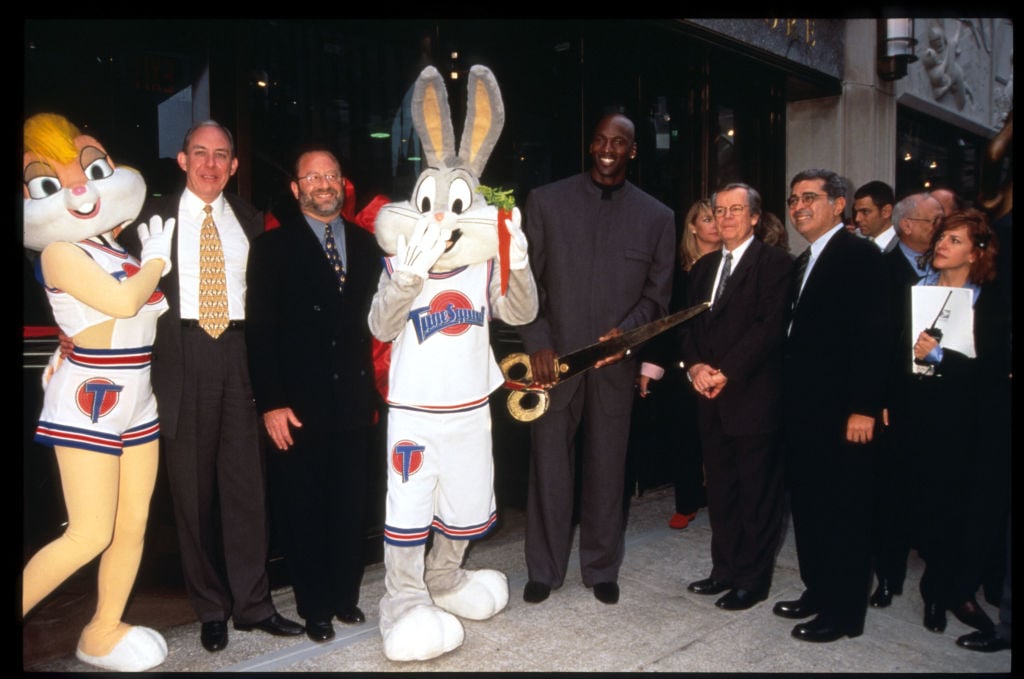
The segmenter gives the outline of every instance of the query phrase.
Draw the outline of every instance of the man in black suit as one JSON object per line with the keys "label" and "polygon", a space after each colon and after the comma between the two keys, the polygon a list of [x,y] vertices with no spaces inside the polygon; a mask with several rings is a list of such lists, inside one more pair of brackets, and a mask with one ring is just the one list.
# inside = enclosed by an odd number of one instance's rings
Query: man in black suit
{"label": "man in black suit", "polygon": [[[265,466],[248,374],[244,332],[245,269],[250,240],[263,230],[262,214],[243,200],[223,191],[239,165],[230,131],[214,121],[203,121],[188,131],[176,161],[187,177],[184,191],[148,202],[141,213],[177,219],[172,255],[173,271],[160,284],[171,308],[159,318],[152,365],[153,388],[160,405],[161,438],[175,514],[185,582],[191,604],[202,624],[201,643],[210,652],[222,650],[228,642],[226,620],[231,617],[237,630],[259,629],[277,636],[301,635],[303,627],[277,614],[271,599],[266,568],[269,538],[265,497]],[[200,254],[203,226],[210,218],[220,246],[223,280],[226,301],[210,305],[225,312],[208,331],[202,307],[204,267]],[[135,229],[123,233],[121,239],[128,250],[138,255],[140,247]]]}
{"label": "man in black suit", "polygon": [[364,563],[362,549],[370,445],[377,402],[367,315],[379,272],[381,254],[371,233],[341,220],[344,197],[341,165],[331,152],[317,146],[299,154],[290,188],[298,203],[280,207],[280,226],[255,239],[249,257],[246,334],[252,383],[258,411],[276,450],[270,454],[272,512],[283,539],[284,553],[292,580],[299,615],[304,618],[308,637],[317,642],[334,637],[332,618],[351,625],[366,621],[358,605]]}
{"label": "man in black suit", "polygon": [[862,634],[870,581],[870,543],[872,499],[872,443],[881,415],[888,356],[888,284],[882,256],[875,244],[848,233],[841,220],[846,204],[844,181],[829,170],[807,170],[794,176],[788,201],[790,216],[796,230],[811,243],[798,259],[794,279],[792,318],[784,348],[784,427],[786,447],[786,469],[800,574],[806,589],[797,601],[778,601],[773,612],[787,618],[817,617],[793,627],[794,638],[821,643]]}
{"label": "man in black suit", "polygon": [[710,300],[713,308],[685,327],[682,354],[692,386],[699,393],[698,420],[705,467],[709,517],[712,529],[712,569],[710,577],[691,583],[687,589],[700,595],[730,591],[715,602],[725,610],[744,610],[767,598],[783,516],[782,464],[778,442],[782,389],[782,351],[793,261],[784,250],[764,244],[753,235],[762,210],[759,192],[744,183],[728,184],[711,199],[724,249],[699,259],[692,269],[687,306]]}

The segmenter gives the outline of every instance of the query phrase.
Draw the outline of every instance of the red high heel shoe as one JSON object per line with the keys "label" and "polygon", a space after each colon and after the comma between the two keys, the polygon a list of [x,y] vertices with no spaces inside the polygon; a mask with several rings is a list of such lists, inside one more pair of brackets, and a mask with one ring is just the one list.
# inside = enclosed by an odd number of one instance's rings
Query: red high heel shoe
{"label": "red high heel shoe", "polygon": [[696,516],[698,512],[694,512],[689,514],[674,513],[672,517],[670,518],[669,523],[670,528],[675,529],[685,529]]}

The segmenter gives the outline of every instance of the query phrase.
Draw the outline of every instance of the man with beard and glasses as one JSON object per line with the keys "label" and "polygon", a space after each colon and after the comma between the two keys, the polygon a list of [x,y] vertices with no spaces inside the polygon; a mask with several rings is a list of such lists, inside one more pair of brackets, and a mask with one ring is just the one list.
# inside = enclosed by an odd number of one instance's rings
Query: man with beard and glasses
{"label": "man with beard and glasses", "polygon": [[272,446],[269,456],[271,510],[292,580],[299,615],[305,620],[307,637],[320,643],[334,637],[333,617],[347,624],[362,624],[366,617],[357,605],[364,564],[362,548],[373,424],[378,401],[374,383],[371,337],[366,320],[379,272],[380,252],[372,234],[340,218],[345,196],[341,166],[334,154],[318,146],[299,154],[290,188],[298,203],[281,206],[276,215],[281,225],[254,240],[249,256],[246,336],[254,397]]}

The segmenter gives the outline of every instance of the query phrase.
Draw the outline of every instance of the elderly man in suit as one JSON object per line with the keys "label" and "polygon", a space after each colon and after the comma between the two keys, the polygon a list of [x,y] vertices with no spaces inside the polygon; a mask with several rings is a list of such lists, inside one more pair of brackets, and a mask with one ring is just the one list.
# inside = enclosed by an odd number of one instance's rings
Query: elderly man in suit
{"label": "elderly man in suit", "polygon": [[[555,357],[654,320],[666,314],[672,281],[675,235],[673,211],[626,180],[627,165],[637,154],[634,124],[622,114],[611,114],[599,120],[589,146],[592,170],[534,189],[527,198],[525,224],[541,306],[536,321],[518,328],[530,357],[534,380],[540,384],[555,384]],[[624,473],[636,368],[631,361],[604,360],[598,367],[552,387],[549,412],[533,423],[525,550],[529,577],[523,600],[538,604],[564,582],[572,541],[576,434],[580,429],[582,472],[580,511],[580,560],[582,580],[602,603],[615,604],[619,599],[618,574],[624,552]]]}
{"label": "elderly man in suit", "polygon": [[779,616],[796,619],[817,616],[794,627],[791,635],[804,641],[827,642],[862,634],[870,582],[870,545],[872,498],[873,439],[880,423],[888,357],[888,284],[882,253],[875,245],[848,232],[841,221],[846,202],[844,181],[833,171],[806,170],[793,177],[788,204],[792,223],[811,245],[798,257],[794,279],[792,317],[784,349],[784,425],[786,448],[786,468],[799,567],[805,590],[798,600],[777,602],[773,610]]}
{"label": "elderly man in suit", "polygon": [[[176,161],[187,177],[184,191],[148,202],[142,213],[178,219],[172,248],[173,272],[162,280],[162,288],[171,308],[159,318],[153,353],[152,382],[160,406],[161,436],[175,514],[185,582],[191,604],[201,624],[201,642],[208,651],[219,651],[228,644],[227,619],[233,617],[235,629],[246,631],[257,629],[279,636],[302,635],[303,627],[277,613],[271,599],[266,568],[269,537],[265,497],[265,465],[249,380],[244,332],[245,273],[250,240],[263,230],[262,214],[243,200],[223,191],[238,167],[232,135],[216,121],[204,121],[188,131]],[[131,229],[120,237],[130,252],[139,253],[138,235]]]}
{"label": "elderly man in suit", "polygon": [[298,203],[282,207],[277,215],[281,226],[255,239],[249,255],[246,334],[253,390],[264,424],[276,450],[270,453],[271,508],[283,539],[285,559],[291,576],[298,610],[311,640],[321,642],[334,637],[332,618],[351,625],[366,621],[357,604],[364,564],[362,550],[370,445],[378,394],[374,388],[371,338],[366,320],[378,275],[380,252],[371,233],[341,219],[344,198],[342,169],[334,153],[316,146],[299,154],[290,188]]}
{"label": "elderly man in suit", "polygon": [[746,610],[767,597],[783,518],[782,462],[779,449],[782,385],[782,348],[788,311],[792,259],[784,250],[765,244],[753,236],[761,211],[760,193],[746,184],[732,183],[713,195],[713,209],[724,248],[698,260],[692,271],[687,306],[710,300],[713,308],[683,328],[683,357],[692,386],[699,395],[698,420],[705,466],[709,514],[712,530],[712,569],[710,577],[689,584],[691,592],[710,595],[730,590],[715,603],[725,610]]}

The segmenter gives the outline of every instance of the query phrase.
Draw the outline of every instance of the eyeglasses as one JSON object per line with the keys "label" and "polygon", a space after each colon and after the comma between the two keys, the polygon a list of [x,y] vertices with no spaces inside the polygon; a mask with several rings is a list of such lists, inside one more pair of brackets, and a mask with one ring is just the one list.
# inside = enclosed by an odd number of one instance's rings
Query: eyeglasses
{"label": "eyeglasses", "polygon": [[903,218],[912,221],[921,221],[930,223],[934,225],[938,223],[941,218],[938,216],[931,218],[926,218],[912,217],[908,216]]}
{"label": "eyeglasses", "polygon": [[798,196],[796,195],[790,195],[786,202],[789,208],[794,208],[798,203],[804,206],[810,205],[811,204],[821,197],[826,197],[826,194],[822,194],[811,192],[806,192]]}
{"label": "eyeglasses", "polygon": [[322,174],[313,172],[301,177],[296,178],[299,180],[304,181],[311,185],[319,184],[321,180],[325,180],[329,183],[342,182],[342,175],[338,174]]}
{"label": "eyeglasses", "polygon": [[718,207],[714,208],[713,213],[716,217],[724,217],[727,211],[731,214],[735,216],[740,214],[747,209],[746,205],[737,204],[729,207]]}

